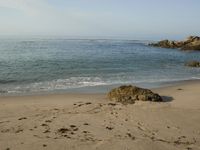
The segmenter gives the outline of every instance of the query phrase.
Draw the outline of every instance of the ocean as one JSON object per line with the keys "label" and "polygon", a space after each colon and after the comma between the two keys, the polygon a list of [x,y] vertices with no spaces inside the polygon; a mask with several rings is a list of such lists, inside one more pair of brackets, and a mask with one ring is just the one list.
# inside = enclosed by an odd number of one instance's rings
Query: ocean
{"label": "ocean", "polygon": [[96,39],[43,39],[39,38],[19,39],[1,39],[0,41],[0,95],[25,94],[30,94],[48,92],[76,92],[80,91],[91,92],[98,92],[99,89],[102,92],[106,92],[109,86],[125,84],[133,84],[140,85],[144,87],[155,87],[161,83],[194,79],[200,78],[200,69],[185,67],[184,62],[191,60],[200,60],[200,52],[185,52],[175,49],[165,49],[147,46],[150,41],[128,40]]}

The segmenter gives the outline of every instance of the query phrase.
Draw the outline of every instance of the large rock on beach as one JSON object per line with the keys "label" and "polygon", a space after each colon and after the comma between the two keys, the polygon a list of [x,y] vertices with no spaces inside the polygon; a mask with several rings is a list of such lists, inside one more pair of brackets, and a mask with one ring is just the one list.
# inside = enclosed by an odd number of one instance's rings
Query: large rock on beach
{"label": "large rock on beach", "polygon": [[165,48],[178,48],[182,50],[199,50],[200,52],[200,37],[196,36],[189,36],[189,37],[185,39],[187,40],[179,41],[175,41],[163,40],[156,43],[152,43],[148,45],[158,47]]}
{"label": "large rock on beach", "polygon": [[145,89],[130,85],[125,85],[111,90],[108,94],[108,98],[112,101],[120,102],[124,104],[132,104],[136,102],[134,101],[150,101],[159,102],[163,101],[161,97],[157,94],[152,92],[151,90],[147,89]]}
{"label": "large rock on beach", "polygon": [[198,61],[190,61],[186,63],[185,66],[192,67],[200,67],[200,62]]}

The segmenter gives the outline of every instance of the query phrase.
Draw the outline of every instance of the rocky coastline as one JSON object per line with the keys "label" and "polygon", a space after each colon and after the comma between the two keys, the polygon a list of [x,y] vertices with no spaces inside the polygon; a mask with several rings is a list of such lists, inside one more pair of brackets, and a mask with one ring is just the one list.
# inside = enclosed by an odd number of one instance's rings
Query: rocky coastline
{"label": "rocky coastline", "polygon": [[177,41],[163,40],[156,43],[151,43],[148,45],[156,47],[165,48],[180,49],[186,51],[192,51],[190,50],[200,51],[200,37],[196,36],[188,36],[190,37],[186,38],[186,40],[181,41]]}
{"label": "rocky coastline", "polygon": [[190,62],[186,62],[185,65],[185,66],[192,67],[200,67],[200,62],[198,61],[188,61]]}

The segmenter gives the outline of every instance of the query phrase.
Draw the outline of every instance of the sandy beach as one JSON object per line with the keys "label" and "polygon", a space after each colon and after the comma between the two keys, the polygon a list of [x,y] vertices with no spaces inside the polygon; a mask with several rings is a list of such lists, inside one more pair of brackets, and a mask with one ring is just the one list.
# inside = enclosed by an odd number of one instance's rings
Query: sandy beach
{"label": "sandy beach", "polygon": [[172,86],[155,89],[152,89],[164,98],[165,102],[158,103],[152,102],[140,102],[130,105],[125,105],[109,101],[106,97],[106,94],[55,94],[35,96],[12,96],[0,97],[0,150],[42,150],[46,149],[51,150],[91,150],[95,149],[100,150],[200,150],[200,81],[189,81]]}

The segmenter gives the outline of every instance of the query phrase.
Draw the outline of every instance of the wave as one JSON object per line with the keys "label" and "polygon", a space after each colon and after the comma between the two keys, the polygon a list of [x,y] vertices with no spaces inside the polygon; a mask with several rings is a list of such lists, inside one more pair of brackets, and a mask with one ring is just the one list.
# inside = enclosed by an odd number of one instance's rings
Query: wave
{"label": "wave", "polygon": [[0,84],[5,84],[14,83],[18,81],[16,80],[0,80]]}
{"label": "wave", "polygon": [[[77,88],[85,87],[102,85],[106,85],[107,84],[100,79],[101,78],[95,77],[70,77],[72,78],[64,79],[60,79],[49,81],[37,82],[28,84],[24,84],[16,86],[9,86],[5,91],[9,91],[6,93],[18,93],[35,92],[45,92],[43,91],[49,92],[47,91],[61,90]],[[1,90],[3,91],[5,90]]]}
{"label": "wave", "polygon": [[135,84],[139,85],[141,84],[152,85],[158,83],[172,82],[189,80],[196,79],[200,79],[200,78],[195,77],[187,78],[176,78],[172,79],[168,78],[162,79],[156,79],[136,80],[107,80],[107,81],[102,79],[98,77],[70,77],[72,78],[54,80],[50,81],[39,82],[28,84],[19,85],[15,86],[9,86],[0,89],[0,95],[9,94],[21,94],[25,93],[25,94],[29,93],[42,92],[50,92],[59,90],[63,90],[81,88],[86,87],[105,86],[113,85],[126,84]]}
{"label": "wave", "polygon": [[192,79],[200,80],[200,77],[192,77]]}
{"label": "wave", "polygon": [[70,77],[72,78],[64,79],[59,79],[51,81],[43,82],[39,82],[31,84],[34,87],[39,87],[43,89],[47,87],[50,89],[52,88],[53,89],[60,89],[73,88],[77,87],[90,86],[103,85],[105,84],[100,78],[96,77]]}

